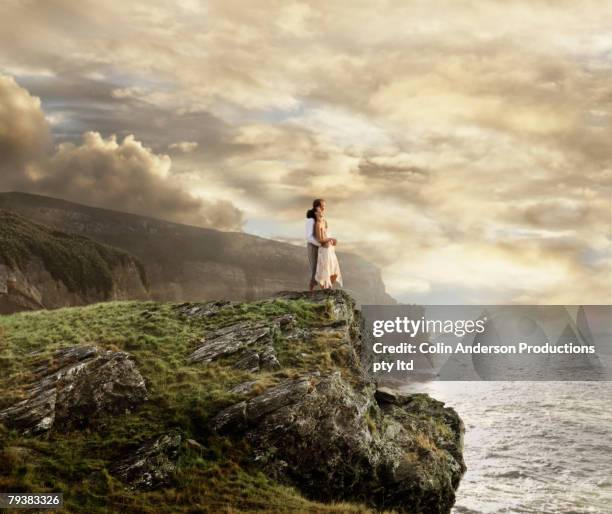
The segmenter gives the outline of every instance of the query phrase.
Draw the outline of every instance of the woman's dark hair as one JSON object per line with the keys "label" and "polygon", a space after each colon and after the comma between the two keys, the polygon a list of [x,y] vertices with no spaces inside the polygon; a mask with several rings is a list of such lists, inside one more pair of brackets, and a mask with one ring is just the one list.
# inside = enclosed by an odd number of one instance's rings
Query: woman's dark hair
{"label": "woman's dark hair", "polygon": [[315,211],[324,201],[324,199],[315,199],[313,202],[313,208],[308,210],[306,214],[306,218],[315,218]]}

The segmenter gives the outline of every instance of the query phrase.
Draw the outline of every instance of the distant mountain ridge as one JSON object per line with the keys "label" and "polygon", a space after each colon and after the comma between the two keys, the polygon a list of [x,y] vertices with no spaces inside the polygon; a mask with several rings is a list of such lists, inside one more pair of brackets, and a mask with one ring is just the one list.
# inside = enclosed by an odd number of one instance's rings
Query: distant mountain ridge
{"label": "distant mountain ridge", "polygon": [[[18,192],[0,193],[0,208],[16,212],[26,217],[64,231],[84,235],[102,243],[125,250],[141,260],[145,268],[151,297],[160,301],[200,301],[212,299],[253,300],[266,297],[283,290],[304,290],[308,281],[308,265],[304,248],[239,232],[227,232],[175,223],[143,216],[93,207],[44,196]],[[360,304],[389,304],[397,302],[386,291],[378,268],[359,256],[338,252],[346,288]]]}

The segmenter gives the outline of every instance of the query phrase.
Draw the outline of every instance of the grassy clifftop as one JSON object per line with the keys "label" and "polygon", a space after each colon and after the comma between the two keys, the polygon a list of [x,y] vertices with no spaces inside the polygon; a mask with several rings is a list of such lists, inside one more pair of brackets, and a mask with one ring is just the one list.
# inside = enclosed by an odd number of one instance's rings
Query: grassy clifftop
{"label": "grassy clifftop", "polygon": [[[188,512],[198,508],[214,511],[233,505],[235,510],[261,508],[295,509],[316,512],[329,512],[329,506],[307,501],[295,490],[274,483],[249,465],[246,449],[214,436],[210,429],[210,417],[242,395],[227,393],[231,387],[253,378],[251,373],[234,369],[225,362],[212,363],[205,367],[186,364],[185,356],[204,331],[237,319],[265,319],[273,314],[296,313],[304,325],[326,316],[324,305],[277,300],[252,304],[240,304],[214,317],[204,318],[183,316],[177,305],[148,302],[111,302],[85,307],[17,314],[0,318],[0,388],[4,393],[0,399],[0,410],[24,397],[23,385],[32,362],[40,360],[40,351],[49,356],[56,349],[75,344],[94,344],[110,349],[123,349],[133,354],[147,382],[151,400],[137,413],[116,419],[108,428],[82,433],[52,434],[48,439],[22,436],[0,428],[0,447],[4,448],[0,464],[0,491],[63,491],[69,512],[106,512],[110,509],[137,512]],[[178,427],[199,441],[207,441],[206,450],[188,449],[183,453],[174,488],[167,490],[134,494],[106,472],[110,463],[138,444],[160,433]],[[259,377],[259,388],[266,388],[295,373],[305,364],[299,357],[301,345],[287,344],[280,352],[280,360],[295,364],[281,373],[266,373]],[[322,368],[332,366],[332,349],[319,340],[309,351],[309,363],[317,362]],[[363,509],[350,507],[356,513]]]}
{"label": "grassy clifftop", "polygon": [[[29,435],[0,421],[0,491],[63,491],[67,512],[237,512],[259,510],[270,512],[370,512],[370,498],[341,498],[325,503],[303,493],[298,483],[274,478],[253,454],[256,439],[218,433],[219,414],[243,404],[252,413],[259,398],[285,384],[308,380],[309,394],[316,389],[317,376],[337,376],[346,389],[359,382],[351,331],[355,324],[341,322],[344,296],[321,293],[311,298],[295,295],[248,303],[212,302],[204,304],[178,304],[147,302],[111,302],[82,307],[0,316],[0,413],[31,395],[31,386],[44,363],[52,367],[58,349],[91,344],[104,351],[128,351],[145,380],[148,398],[138,409],[94,422],[80,429],[56,426],[42,435]],[[408,466],[408,474],[426,472],[428,487],[455,488],[459,478],[450,478],[439,471],[455,458],[448,455],[448,441],[461,439],[456,427],[438,402],[415,394],[414,408],[404,422],[415,430],[401,466]],[[145,443],[167,433],[179,433],[183,437],[170,481],[162,487],[144,491],[125,483],[113,471],[113,466]],[[271,320],[290,320],[291,330],[271,334],[275,359],[273,367],[244,365],[245,352],[229,351],[205,363],[191,357],[208,334],[215,334],[216,342],[227,336],[227,327],[252,327],[242,333],[257,334],[258,327],[267,327]],[[373,402],[363,415],[364,440],[382,440],[389,418]],[[286,402],[273,415],[292,407],[277,394],[267,400]],[[412,491],[403,492],[410,501],[421,501]],[[255,425],[254,416],[248,421],[250,430]],[[458,475],[463,465],[459,454]]]}
{"label": "grassy clifftop", "polygon": [[84,293],[93,290],[108,294],[113,286],[112,270],[115,266],[133,262],[138,268],[142,282],[146,285],[146,277],[142,264],[126,252],[96,242],[86,237],[59,231],[31,221],[10,211],[0,210],[0,261],[12,268],[24,268],[32,258],[38,258],[42,260],[45,267],[56,280],[61,280],[71,292]]}

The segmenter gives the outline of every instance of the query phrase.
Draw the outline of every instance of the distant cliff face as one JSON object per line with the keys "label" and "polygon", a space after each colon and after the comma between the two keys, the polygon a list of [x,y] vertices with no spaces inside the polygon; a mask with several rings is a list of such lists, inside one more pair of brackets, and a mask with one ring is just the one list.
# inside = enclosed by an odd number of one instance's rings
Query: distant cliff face
{"label": "distant cliff face", "polygon": [[8,211],[0,211],[0,315],[25,310],[81,305],[107,300],[140,299],[148,298],[144,270],[135,258],[123,251],[107,247],[85,237],[69,234],[40,225]]}
{"label": "distant cliff face", "polygon": [[[304,290],[308,283],[308,266],[305,248],[241,233],[225,232],[178,224],[124,213],[90,207],[46,197],[21,193],[0,193],[0,208],[9,209],[31,218],[66,231],[84,235],[103,243],[126,250],[140,259],[145,266],[152,298],[157,300],[186,301],[215,299],[248,300],[263,298],[282,290]],[[345,287],[359,303],[382,304],[396,303],[387,293],[378,268],[360,257],[339,252]]]}

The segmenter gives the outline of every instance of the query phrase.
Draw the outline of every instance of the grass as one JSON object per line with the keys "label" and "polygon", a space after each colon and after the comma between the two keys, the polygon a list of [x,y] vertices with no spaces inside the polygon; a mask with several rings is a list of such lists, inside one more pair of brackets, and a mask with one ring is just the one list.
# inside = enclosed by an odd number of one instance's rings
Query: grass
{"label": "grass", "polygon": [[[147,302],[108,302],[85,307],[23,313],[0,317],[0,409],[24,397],[24,387],[31,378],[29,370],[34,361],[49,356],[55,350],[66,346],[92,344],[102,348],[127,351],[133,356],[147,383],[150,399],[134,413],[111,418],[109,422],[81,431],[65,433],[54,431],[44,437],[26,437],[0,426],[0,491],[64,492],[65,512],[106,513],[111,512],[161,513],[188,512],[240,512],[258,510],[269,512],[334,512],[361,513],[370,512],[365,506],[351,504],[323,504],[306,499],[295,489],[272,481],[252,464],[246,444],[219,437],[209,430],[211,417],[225,407],[245,397],[227,392],[234,386],[248,380],[256,380],[259,393],[284,378],[306,370],[343,369],[345,343],[338,333],[327,331],[317,336],[314,341],[281,339],[275,343],[282,366],[281,371],[252,374],[227,366],[232,357],[205,365],[188,363],[186,358],[206,331],[245,319],[264,319],[285,314],[293,314],[299,327],[309,327],[326,321],[328,315],[326,306],[304,301],[277,300],[229,305],[210,317],[187,317],[178,304]],[[205,447],[202,451],[183,445],[174,484],[170,488],[149,492],[132,492],[108,473],[110,465],[143,442],[175,428],[186,438],[195,439]]]}
{"label": "grass", "polygon": [[23,269],[34,256],[40,258],[51,275],[65,284],[69,291],[86,294],[91,291],[98,291],[107,295],[112,291],[113,283],[112,271],[116,266],[134,263],[138,270],[143,284],[147,284],[144,268],[139,261],[126,252],[96,242],[86,237],[62,232],[28,220],[12,212],[0,210],[0,261],[13,268],[18,267]]}

